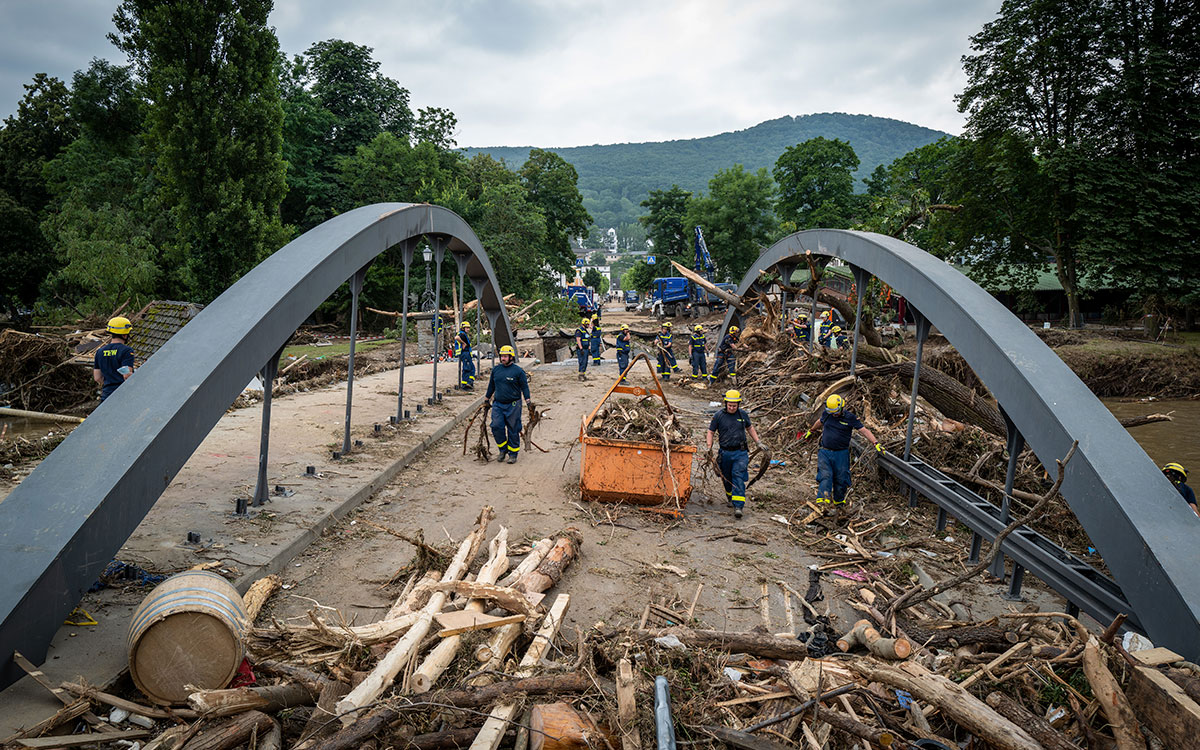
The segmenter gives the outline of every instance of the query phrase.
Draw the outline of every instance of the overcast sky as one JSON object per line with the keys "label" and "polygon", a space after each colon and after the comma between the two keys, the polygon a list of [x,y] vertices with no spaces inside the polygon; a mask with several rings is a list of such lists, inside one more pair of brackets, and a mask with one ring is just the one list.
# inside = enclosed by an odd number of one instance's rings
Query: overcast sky
{"label": "overcast sky", "polygon": [[[526,145],[561,146],[690,138],[749,127],[766,119],[819,112],[842,112],[890,117],[953,133],[960,133],[963,121],[952,100],[965,84],[959,58],[968,51],[968,37],[996,15],[1001,0],[650,0],[425,0],[405,3],[364,0],[278,0],[271,18],[284,52],[300,53],[315,41],[338,38],[373,47],[383,72],[411,90],[413,108],[438,105],[456,112],[459,146]],[[95,56],[125,62],[104,37],[112,28],[113,0],[0,0],[0,116],[11,115],[34,73],[46,72],[67,80]]]}

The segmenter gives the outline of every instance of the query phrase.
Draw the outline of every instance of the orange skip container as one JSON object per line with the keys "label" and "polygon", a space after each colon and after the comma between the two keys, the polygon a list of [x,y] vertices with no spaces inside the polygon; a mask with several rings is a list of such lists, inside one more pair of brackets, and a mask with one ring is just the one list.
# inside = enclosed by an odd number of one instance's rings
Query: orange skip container
{"label": "orange skip container", "polygon": [[[582,499],[604,502],[622,502],[646,506],[666,505],[671,508],[681,508],[689,501],[692,489],[691,472],[696,447],[691,445],[672,445],[666,452],[662,444],[643,441],[618,440],[588,436],[587,430],[601,407],[615,392],[641,396],[656,395],[671,413],[671,409],[654,370],[644,353],[634,359],[589,415],[581,421],[580,441],[582,448],[580,484]],[[622,379],[640,359],[645,361],[654,384],[652,388],[624,385]]]}

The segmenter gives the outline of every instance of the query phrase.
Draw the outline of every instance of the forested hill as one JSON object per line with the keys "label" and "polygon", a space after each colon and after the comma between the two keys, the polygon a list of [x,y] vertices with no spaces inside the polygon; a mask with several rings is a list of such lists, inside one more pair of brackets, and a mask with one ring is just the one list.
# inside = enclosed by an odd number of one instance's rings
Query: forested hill
{"label": "forested hill", "polygon": [[[599,225],[617,226],[644,212],[639,205],[651,189],[668,188],[674,183],[694,192],[707,191],[707,183],[716,171],[740,163],[750,170],[765,166],[769,171],[785,148],[818,136],[849,141],[861,161],[856,176],[861,180],[869,175],[878,164],[887,164],[913,149],[936,140],[947,134],[894,119],[838,113],[824,113],[774,119],[746,129],[700,138],[674,141],[550,148],[576,167],[585,203]],[[510,167],[516,169],[526,160],[530,147],[464,148],[468,157],[480,151],[505,160]]]}

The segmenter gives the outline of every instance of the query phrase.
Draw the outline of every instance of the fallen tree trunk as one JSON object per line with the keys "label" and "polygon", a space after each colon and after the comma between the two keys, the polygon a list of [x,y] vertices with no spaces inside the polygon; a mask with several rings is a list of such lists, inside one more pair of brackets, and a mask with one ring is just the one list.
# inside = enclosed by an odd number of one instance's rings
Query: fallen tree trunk
{"label": "fallen tree trunk", "polygon": [[567,567],[575,558],[582,543],[582,536],[577,529],[568,528],[556,541],[553,547],[535,570],[525,574],[515,585],[516,588],[527,593],[540,593],[545,592],[560,580]]}
{"label": "fallen tree trunk", "polygon": [[933,673],[914,662],[907,662],[897,667],[889,667],[866,661],[851,663],[854,669],[871,680],[905,690],[924,701],[939,707],[947,716],[982,739],[1002,750],[1040,750],[1041,745],[1022,728],[1002,716],[952,681]]}
{"label": "fallen tree trunk", "polygon": [[672,260],[671,262],[675,269],[692,282],[714,296],[733,306],[744,313],[750,309],[738,295],[722,289],[693,271]]}
{"label": "fallen tree trunk", "polygon": [[1093,636],[1088,639],[1083,654],[1083,668],[1093,693],[1100,705],[1102,712],[1107,719],[1116,743],[1117,750],[1146,750],[1146,743],[1140,731],[1138,721],[1125,695],[1113,675],[1104,664],[1097,639]]}
{"label": "fallen tree trunk", "polygon": [[691,647],[721,650],[733,653],[746,653],[765,658],[799,660],[807,657],[807,649],[804,643],[791,639],[756,633],[727,632],[708,630],[698,630],[682,627],[650,630],[611,631],[610,635],[632,638],[637,641],[644,642],[660,637],[673,635],[686,645]]}
{"label": "fallen tree trunk", "polygon": [[182,750],[229,750],[246,743],[252,735],[265,736],[276,723],[271,717],[259,711],[248,711],[216,725],[203,729],[183,746]]}
{"label": "fallen tree trunk", "polygon": [[202,716],[207,718],[227,716],[253,709],[269,714],[289,707],[314,705],[319,695],[319,691],[306,684],[298,683],[274,686],[250,687],[197,691],[188,696],[188,705]]}
{"label": "fallen tree trunk", "polygon": [[1083,750],[1068,739],[1043,718],[1032,713],[1003,693],[993,692],[986,697],[986,703],[1015,724],[1024,728],[1048,750]]}

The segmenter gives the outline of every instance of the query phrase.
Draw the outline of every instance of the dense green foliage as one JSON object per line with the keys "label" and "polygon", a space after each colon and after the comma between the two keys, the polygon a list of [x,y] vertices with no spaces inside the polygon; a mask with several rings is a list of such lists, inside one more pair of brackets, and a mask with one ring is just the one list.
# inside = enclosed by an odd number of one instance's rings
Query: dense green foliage
{"label": "dense green foliage", "polygon": [[647,199],[640,204],[649,211],[638,220],[647,228],[647,237],[651,242],[656,255],[683,262],[691,254],[693,231],[686,223],[686,214],[692,194],[673,184],[669,190],[651,190]]}
{"label": "dense green foliage", "polygon": [[819,227],[834,228],[849,228],[857,206],[854,192],[853,171],[859,166],[859,159],[850,143],[841,140],[818,137],[787,148],[775,163],[773,174],[779,190],[778,213],[783,220],[790,222],[797,230]]}

